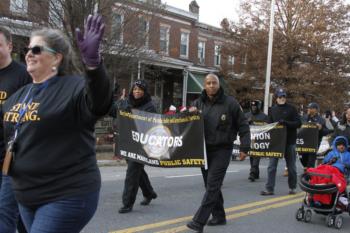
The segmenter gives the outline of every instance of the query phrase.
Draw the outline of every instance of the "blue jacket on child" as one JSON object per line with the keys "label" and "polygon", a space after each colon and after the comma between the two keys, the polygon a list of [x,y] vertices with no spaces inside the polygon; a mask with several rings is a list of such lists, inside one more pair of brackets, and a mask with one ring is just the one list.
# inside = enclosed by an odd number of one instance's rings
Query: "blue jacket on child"
{"label": "blue jacket on child", "polygon": [[[345,173],[346,170],[344,169],[350,169],[350,152],[346,149],[348,149],[348,141],[346,137],[342,136],[339,136],[335,138],[332,143],[332,151],[329,152],[326,156],[323,161],[323,163],[328,163],[333,160],[332,159],[336,158],[336,160],[333,164],[332,162],[332,166],[336,167],[343,173]],[[337,150],[337,141],[339,141],[340,140],[345,141],[345,145],[346,151],[345,150],[342,154],[341,152]]]}

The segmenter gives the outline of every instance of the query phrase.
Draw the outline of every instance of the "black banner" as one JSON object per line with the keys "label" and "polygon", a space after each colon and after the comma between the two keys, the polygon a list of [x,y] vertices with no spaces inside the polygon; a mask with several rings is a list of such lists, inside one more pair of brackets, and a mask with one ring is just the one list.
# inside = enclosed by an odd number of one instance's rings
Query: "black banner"
{"label": "black banner", "polygon": [[132,110],[132,112],[118,111],[118,122],[119,128],[118,147],[120,155],[128,159],[137,161],[148,165],[160,167],[197,167],[204,166],[204,156],[205,152],[204,141],[203,120],[200,115],[194,114],[186,114],[164,115],[150,113],[136,110]]}
{"label": "black banner", "polygon": [[316,123],[310,123],[303,123],[297,132],[296,149],[296,151],[302,154],[303,153],[316,153],[318,149],[318,135],[319,131],[318,127]]}
{"label": "black banner", "polygon": [[283,158],[285,153],[286,139],[286,128],[283,126],[277,124],[279,123],[275,123],[271,124],[261,125],[257,126],[253,125],[250,126],[251,140],[251,150],[249,151],[249,155],[255,157],[272,157]]}

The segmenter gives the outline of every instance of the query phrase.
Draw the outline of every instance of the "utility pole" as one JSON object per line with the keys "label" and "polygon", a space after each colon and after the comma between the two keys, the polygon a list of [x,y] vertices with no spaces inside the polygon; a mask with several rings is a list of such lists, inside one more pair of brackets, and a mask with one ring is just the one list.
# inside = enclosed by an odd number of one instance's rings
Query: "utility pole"
{"label": "utility pole", "polygon": [[271,0],[271,6],[269,32],[268,52],[267,63],[266,71],[265,86],[264,105],[264,113],[268,115],[269,100],[270,84],[271,68],[272,52],[273,40],[274,20],[274,12],[275,0]]}

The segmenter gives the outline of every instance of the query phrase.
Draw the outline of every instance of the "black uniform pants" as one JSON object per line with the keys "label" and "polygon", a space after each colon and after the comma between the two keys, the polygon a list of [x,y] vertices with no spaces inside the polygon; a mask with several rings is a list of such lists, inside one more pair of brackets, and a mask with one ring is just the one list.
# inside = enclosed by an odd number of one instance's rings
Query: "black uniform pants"
{"label": "black uniform pants", "polygon": [[223,203],[224,204],[223,196],[221,191],[221,187],[228,167],[230,162],[232,150],[221,149],[214,151],[208,151],[207,154],[208,166],[208,170],[202,169],[202,174],[206,190],[200,206],[193,218],[194,221],[203,225],[206,223],[210,216],[211,213],[213,217],[221,219],[226,219]]}
{"label": "black uniform pants", "polygon": [[259,169],[260,157],[256,157],[250,156],[250,166],[251,164],[250,172],[250,176],[256,179],[260,178],[259,177]]}
{"label": "black uniform pants", "polygon": [[142,191],[144,197],[149,198],[153,196],[154,191],[147,174],[144,169],[144,164],[132,161],[127,161],[128,166],[127,167],[126,175],[122,200],[124,206],[132,207],[135,202],[139,186],[140,187]]}
{"label": "black uniform pants", "polygon": [[304,168],[308,168],[312,167],[311,168],[315,167],[316,157],[317,157],[316,153],[303,153],[300,158],[301,162],[304,167]]}

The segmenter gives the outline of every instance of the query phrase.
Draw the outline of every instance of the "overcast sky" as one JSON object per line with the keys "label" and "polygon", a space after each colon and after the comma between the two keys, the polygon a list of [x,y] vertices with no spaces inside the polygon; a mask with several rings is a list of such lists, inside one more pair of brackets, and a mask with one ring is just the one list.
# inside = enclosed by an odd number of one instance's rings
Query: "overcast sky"
{"label": "overcast sky", "polygon": [[[237,20],[237,16],[239,9],[239,7],[241,0],[196,0],[200,7],[199,18],[200,22],[206,23],[213,26],[220,27],[220,23],[223,18],[227,18],[231,20]],[[166,4],[182,9],[189,11],[189,5],[192,0],[162,0],[162,3],[168,3]],[[350,0],[346,0],[347,3],[350,4]]]}
{"label": "overcast sky", "polygon": [[[205,23],[218,27],[220,27],[220,23],[223,18],[227,18],[233,20],[237,19],[237,13],[239,6],[240,0],[196,0],[200,8],[199,15],[199,21]],[[175,7],[189,11],[189,5],[192,0],[162,0],[162,2]]]}

